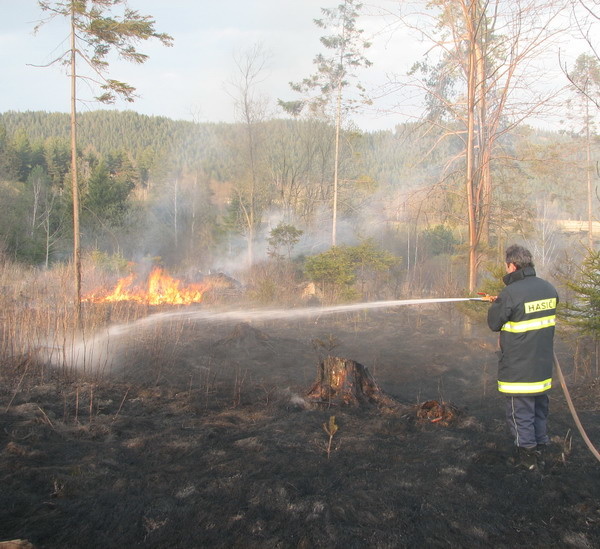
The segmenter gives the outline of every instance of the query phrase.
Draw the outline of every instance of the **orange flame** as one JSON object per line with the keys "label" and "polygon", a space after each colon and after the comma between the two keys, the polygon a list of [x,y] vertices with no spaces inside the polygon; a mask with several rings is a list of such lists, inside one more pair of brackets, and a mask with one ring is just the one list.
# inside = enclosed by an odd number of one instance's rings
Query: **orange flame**
{"label": "orange flame", "polygon": [[108,302],[131,301],[144,304],[155,305],[169,304],[184,305],[201,302],[206,287],[201,284],[191,284],[181,288],[181,281],[173,278],[159,268],[154,268],[147,281],[146,287],[135,286],[135,273],[120,279],[110,294],[94,292],[84,297],[84,301],[99,303]]}

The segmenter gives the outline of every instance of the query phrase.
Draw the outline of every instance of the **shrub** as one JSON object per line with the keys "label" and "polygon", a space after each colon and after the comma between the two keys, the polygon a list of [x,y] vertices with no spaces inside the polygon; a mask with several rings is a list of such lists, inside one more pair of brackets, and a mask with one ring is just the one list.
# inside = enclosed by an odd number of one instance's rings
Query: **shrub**
{"label": "shrub", "polygon": [[305,273],[314,282],[320,284],[324,296],[333,301],[341,298],[346,299],[353,299],[357,297],[366,297],[373,292],[377,294],[383,283],[388,276],[390,268],[399,263],[400,259],[385,251],[377,248],[371,240],[367,240],[356,246],[337,246],[321,254],[308,258],[305,265]]}
{"label": "shrub", "polygon": [[596,341],[600,340],[600,251],[591,251],[572,277],[563,279],[564,285],[573,292],[574,297],[561,306],[561,316],[566,323],[574,327],[583,334],[590,336]]}
{"label": "shrub", "polygon": [[561,265],[558,275],[565,288],[565,300],[559,303],[559,316],[561,324],[571,328],[570,332],[566,331],[567,336],[572,336],[571,342],[574,346],[574,371],[575,377],[581,372],[585,378],[592,375],[597,377],[600,373],[600,251],[591,251],[579,266],[574,261],[564,261]]}
{"label": "shrub", "polygon": [[426,229],[422,234],[423,244],[424,248],[432,255],[450,254],[454,252],[455,247],[459,242],[454,236],[451,230],[445,226],[440,224],[430,229]]}
{"label": "shrub", "polygon": [[290,259],[292,250],[304,232],[291,225],[280,223],[270,231],[270,235],[268,239],[269,248],[268,249],[268,255],[276,259],[283,259],[284,255],[280,253],[280,249],[284,249],[288,260]]}

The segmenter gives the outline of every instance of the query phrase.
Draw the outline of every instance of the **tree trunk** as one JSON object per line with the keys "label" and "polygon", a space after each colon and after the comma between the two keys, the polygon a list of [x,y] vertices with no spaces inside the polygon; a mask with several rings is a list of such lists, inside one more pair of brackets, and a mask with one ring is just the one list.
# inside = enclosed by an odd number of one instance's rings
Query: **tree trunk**
{"label": "tree trunk", "polygon": [[179,242],[178,231],[179,233],[178,219],[178,215],[179,181],[179,175],[175,179],[173,193],[173,216],[174,242],[175,250],[178,250]]}
{"label": "tree trunk", "polygon": [[591,253],[594,249],[593,224],[592,175],[591,146],[590,124],[589,111],[589,101],[587,97],[585,100],[586,122],[586,164],[588,213],[588,245]]}
{"label": "tree trunk", "polygon": [[385,408],[394,408],[399,406],[394,399],[386,395],[380,390],[371,374],[366,367],[352,360],[328,355],[320,364],[318,378],[306,397],[323,404],[334,405],[365,406],[375,406]]}
{"label": "tree trunk", "polygon": [[341,79],[338,84],[337,96],[336,113],[335,136],[334,170],[332,218],[332,246],[336,246],[337,222],[338,183],[339,171],[339,144],[340,138],[341,116],[342,83]]}
{"label": "tree trunk", "polygon": [[76,121],[76,53],[77,55],[75,40],[75,5],[71,5],[71,122],[71,167],[72,189],[73,213],[73,259],[75,283],[75,325],[80,329],[82,320],[81,311],[81,253],[80,244],[79,195],[77,165],[77,144]]}
{"label": "tree trunk", "polygon": [[475,114],[474,110],[476,81],[475,74],[474,50],[471,45],[469,56],[468,79],[468,88],[467,107],[468,111],[467,134],[466,161],[466,186],[468,225],[469,245],[468,272],[468,288],[470,292],[474,291],[476,283],[477,273],[477,232],[474,197],[475,193],[474,146],[474,120]]}

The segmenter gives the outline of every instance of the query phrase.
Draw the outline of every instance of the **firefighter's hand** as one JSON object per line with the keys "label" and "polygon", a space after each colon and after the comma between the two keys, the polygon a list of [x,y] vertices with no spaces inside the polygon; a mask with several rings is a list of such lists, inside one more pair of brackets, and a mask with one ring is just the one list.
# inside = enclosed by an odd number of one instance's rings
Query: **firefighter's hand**
{"label": "firefighter's hand", "polygon": [[478,295],[480,295],[482,301],[491,302],[497,301],[496,300],[498,296],[493,296],[485,293],[479,292],[478,293]]}

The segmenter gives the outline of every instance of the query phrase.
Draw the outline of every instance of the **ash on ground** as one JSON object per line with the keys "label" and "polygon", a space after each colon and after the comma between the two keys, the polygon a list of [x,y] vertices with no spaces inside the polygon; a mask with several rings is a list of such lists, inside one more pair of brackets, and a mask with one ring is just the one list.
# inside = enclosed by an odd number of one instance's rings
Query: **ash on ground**
{"label": "ash on ground", "polygon": [[[511,444],[503,419],[503,402],[495,388],[495,337],[485,326],[471,325],[452,308],[403,308],[292,321],[261,322],[246,326],[188,322],[161,347],[156,339],[143,340],[144,352],[132,353],[114,376],[69,380],[25,363],[0,385],[0,540],[22,539],[39,548],[108,548],[115,547],[174,548],[209,547],[225,548],[556,547],[590,548],[600,546],[600,477],[597,464],[576,434],[560,389],[552,390],[550,424],[553,440],[544,473],[533,474],[516,469],[509,463]],[[385,394],[400,404],[396,410],[344,405],[312,406],[307,394],[316,381],[323,354],[312,341],[336,341],[335,355],[364,365]],[[573,385],[572,392],[591,439],[600,441],[598,414],[599,384]],[[331,438],[325,430],[333,415],[337,429]],[[559,340],[557,351],[564,366],[569,359]]]}

